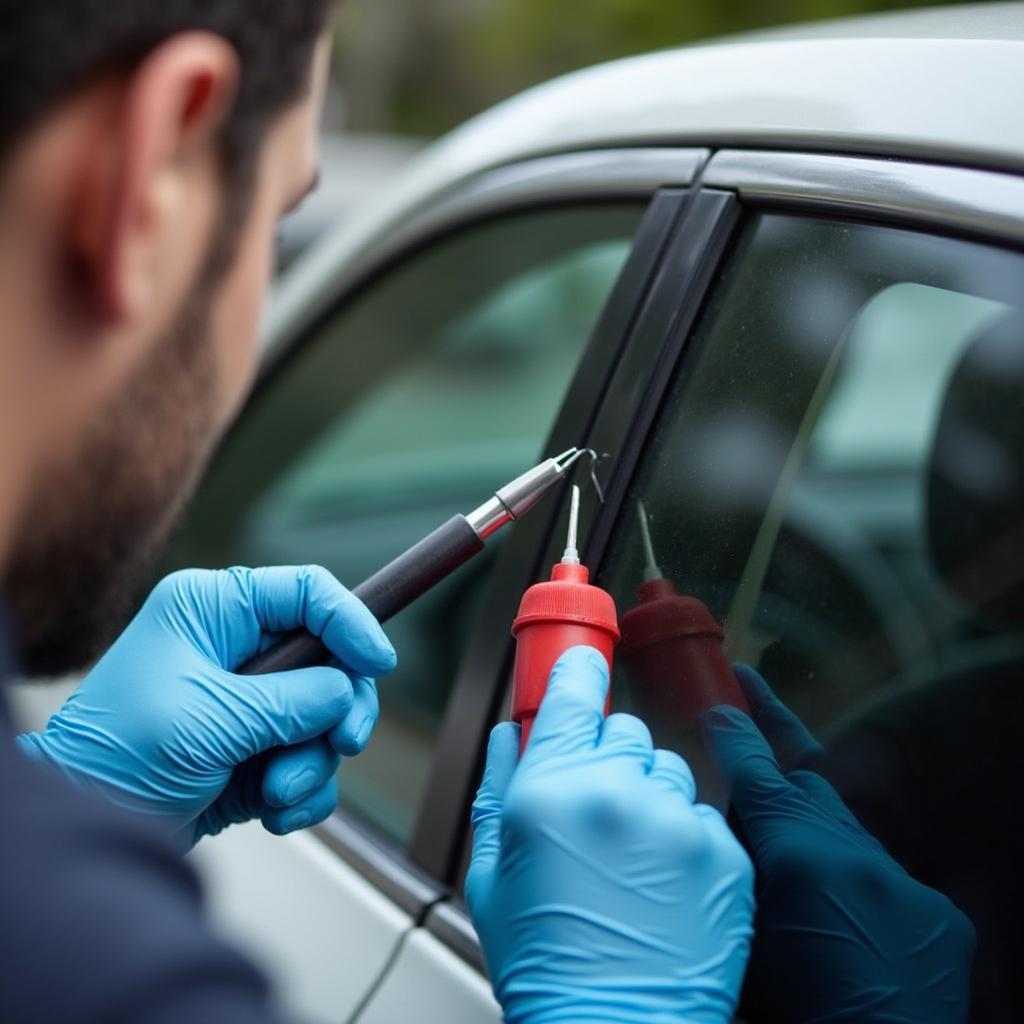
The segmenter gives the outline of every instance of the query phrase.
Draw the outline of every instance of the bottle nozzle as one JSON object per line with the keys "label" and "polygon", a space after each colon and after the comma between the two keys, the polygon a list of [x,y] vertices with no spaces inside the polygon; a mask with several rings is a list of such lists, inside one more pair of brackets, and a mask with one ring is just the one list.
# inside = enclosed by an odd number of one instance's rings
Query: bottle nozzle
{"label": "bottle nozzle", "polygon": [[574,485],[572,489],[567,544],[562,560],[562,564],[577,565],[581,564],[578,546],[579,514],[580,509],[581,493],[579,486]]}

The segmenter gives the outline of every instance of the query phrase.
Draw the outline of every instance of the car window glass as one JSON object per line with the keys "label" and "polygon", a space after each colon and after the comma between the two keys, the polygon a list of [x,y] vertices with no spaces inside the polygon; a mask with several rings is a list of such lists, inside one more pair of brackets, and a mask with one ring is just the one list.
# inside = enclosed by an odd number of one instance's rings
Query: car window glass
{"label": "car window glass", "polygon": [[[177,562],[207,566],[322,563],[349,585],[357,584],[456,513],[471,511],[500,486],[537,462],[577,363],[622,267],[643,212],[641,203],[614,203],[523,212],[448,236],[393,269],[327,321],[256,398],[204,487],[176,554]],[[381,685],[382,716],[374,740],[364,754],[343,764],[341,794],[346,805],[398,843],[409,839],[454,675],[496,545],[387,626],[401,659],[398,671]]]}
{"label": "car window glass", "polygon": [[[527,467],[537,454],[552,412],[556,409],[594,321],[623,262],[627,241],[620,239],[586,245],[499,285],[491,294],[444,325],[433,346],[415,346],[405,364],[356,401],[347,416],[334,422],[255,505],[248,527],[261,546],[281,535],[281,516],[292,516],[329,503],[351,502],[364,493],[401,495],[423,487],[439,491],[462,478],[502,481]],[[548,411],[548,421],[528,427],[521,421],[529,407]]]}
{"label": "car window glass", "polygon": [[[623,619],[644,603],[637,590],[654,576],[701,600],[723,626],[727,655],[757,666],[781,699],[826,743],[828,775],[862,820],[917,879],[945,893],[972,918],[981,936],[975,983],[978,1019],[993,1019],[1013,983],[1005,952],[1017,943],[1022,904],[1016,879],[1022,847],[1013,813],[1022,767],[1014,726],[1024,709],[1024,469],[1024,257],[974,244],[907,231],[769,214],[752,222],[694,337],[620,519],[602,577],[617,599]],[[679,750],[694,764],[704,799],[724,807],[725,797],[699,738],[700,699],[661,622],[661,632],[633,628],[620,653],[615,704],[646,717],[659,744]],[[641,515],[651,530],[653,562],[642,545]]]}
{"label": "car window glass", "polygon": [[816,468],[837,472],[918,465],[926,458],[938,421],[944,392],[963,353],[964,342],[1005,306],[992,300],[912,283],[901,283],[885,289],[869,301],[856,320],[846,347],[842,373],[838,376],[816,427],[808,457]]}

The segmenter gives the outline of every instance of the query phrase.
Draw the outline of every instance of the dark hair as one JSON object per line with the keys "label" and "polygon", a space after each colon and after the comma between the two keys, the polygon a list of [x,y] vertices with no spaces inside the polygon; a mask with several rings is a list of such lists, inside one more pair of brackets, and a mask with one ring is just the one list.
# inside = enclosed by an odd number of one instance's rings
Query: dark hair
{"label": "dark hair", "polygon": [[314,49],[330,15],[335,0],[0,0],[0,162],[30,129],[81,86],[99,74],[130,70],[163,41],[183,31],[204,30],[218,34],[234,45],[242,64],[242,81],[234,109],[224,129],[222,142],[225,169],[233,188],[245,189],[260,144],[275,117],[300,99],[309,82]]}
{"label": "dark hair", "polygon": [[201,278],[213,284],[221,279],[233,262],[242,227],[250,208],[259,148],[275,118],[300,99],[311,82],[313,53],[337,0],[0,0],[0,165],[29,131],[79,88],[100,75],[131,71],[154,49],[170,37],[186,31],[203,30],[217,34],[232,44],[239,56],[242,70],[240,88],[220,139],[226,191],[219,224]]}

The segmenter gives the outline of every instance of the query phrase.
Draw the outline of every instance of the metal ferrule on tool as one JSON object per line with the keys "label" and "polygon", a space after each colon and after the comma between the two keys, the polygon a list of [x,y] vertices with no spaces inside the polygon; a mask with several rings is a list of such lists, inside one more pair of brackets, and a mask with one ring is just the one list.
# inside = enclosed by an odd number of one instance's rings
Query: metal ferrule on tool
{"label": "metal ferrule on tool", "polygon": [[517,520],[530,511],[553,486],[563,479],[570,468],[589,451],[585,449],[573,448],[556,457],[545,461],[503,487],[488,501],[465,517],[481,539],[485,540],[510,522]]}

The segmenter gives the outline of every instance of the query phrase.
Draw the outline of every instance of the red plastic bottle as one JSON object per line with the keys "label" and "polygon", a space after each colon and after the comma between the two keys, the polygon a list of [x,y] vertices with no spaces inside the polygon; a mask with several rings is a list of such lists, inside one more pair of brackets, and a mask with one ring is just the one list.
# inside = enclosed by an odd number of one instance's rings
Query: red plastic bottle
{"label": "red plastic bottle", "polygon": [[514,677],[512,718],[522,726],[521,749],[525,749],[533,723],[545,695],[552,669],[563,653],[576,646],[589,646],[597,649],[605,658],[611,672],[616,646],[620,637],[615,602],[608,592],[589,584],[589,570],[579,563],[576,548],[576,526],[579,500],[578,489],[574,489],[569,542],[564,561],[554,566],[550,580],[531,587],[524,596],[512,631],[517,643]]}

